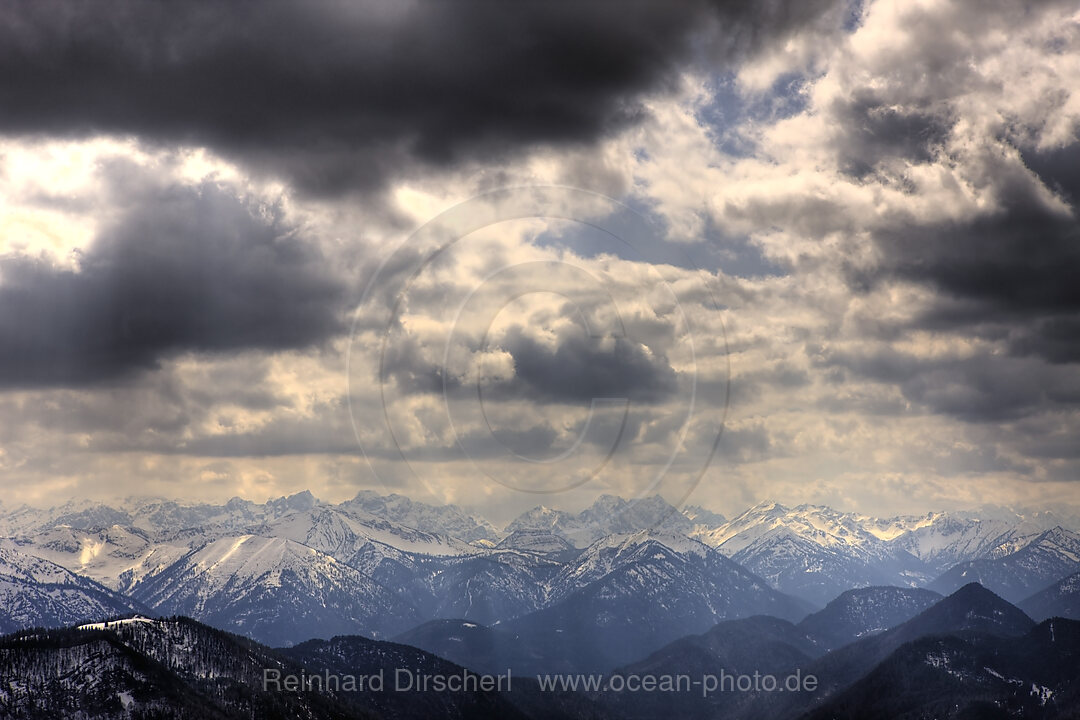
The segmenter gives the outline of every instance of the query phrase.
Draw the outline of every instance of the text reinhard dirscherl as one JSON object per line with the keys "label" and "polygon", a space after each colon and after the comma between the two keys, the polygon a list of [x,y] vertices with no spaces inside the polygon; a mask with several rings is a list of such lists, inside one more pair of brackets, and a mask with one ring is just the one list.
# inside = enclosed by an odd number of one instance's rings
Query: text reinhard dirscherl
{"label": "text reinhard dirscherl", "polygon": [[[722,669],[716,674],[707,673],[696,677],[686,674],[615,674],[608,676],[594,674],[536,675],[535,680],[541,692],[564,692],[568,691],[628,693],[648,692],[671,693],[698,692],[704,697],[719,692],[812,692],[817,689],[818,681],[814,675],[804,675],[799,671],[782,677],[756,672],[749,674],[731,674]],[[507,692],[512,691],[512,674],[509,668],[505,674],[482,674],[463,669],[455,674],[427,673],[412,669],[396,668],[391,676],[381,669],[375,673],[366,675],[337,674],[326,671],[322,673],[287,673],[275,668],[265,668],[263,674],[263,690],[283,692],[448,692],[454,693],[486,691]]]}

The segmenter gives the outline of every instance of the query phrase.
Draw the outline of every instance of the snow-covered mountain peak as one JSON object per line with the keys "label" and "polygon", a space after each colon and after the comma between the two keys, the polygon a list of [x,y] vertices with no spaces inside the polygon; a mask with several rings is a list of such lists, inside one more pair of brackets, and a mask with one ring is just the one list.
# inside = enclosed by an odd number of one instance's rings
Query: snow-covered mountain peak
{"label": "snow-covered mountain peak", "polygon": [[587,508],[583,511],[582,515],[602,514],[607,513],[618,512],[627,506],[628,501],[618,496],[610,494],[602,494]]}
{"label": "snow-covered mountain peak", "polygon": [[1080,563],[1080,534],[1059,526],[1044,531],[1025,547],[1035,548],[1056,554],[1074,562]]}
{"label": "snow-covered mountain peak", "polygon": [[291,566],[295,560],[307,561],[316,557],[318,553],[315,549],[284,538],[265,538],[252,535],[243,535],[234,537],[226,537],[211,542],[193,553],[190,565],[198,573],[216,573],[230,577],[237,574],[258,576],[263,573]]}
{"label": "snow-covered mountain peak", "polygon": [[701,542],[684,535],[667,531],[654,529],[645,529],[633,533],[615,534],[603,537],[586,548],[582,555],[602,553],[607,550],[615,550],[618,555],[623,555],[630,552],[636,552],[643,546],[661,546],[675,553],[682,555],[694,555],[702,557],[713,551],[708,546]]}
{"label": "snow-covered mountain peak", "polygon": [[541,505],[533,508],[520,515],[508,524],[504,529],[504,533],[509,534],[521,530],[542,530],[555,532],[561,535],[568,531],[576,530],[579,526],[576,517],[568,512],[554,509]]}
{"label": "snow-covered mountain peak", "polygon": [[60,583],[76,580],[75,574],[56,564],[43,559],[23,553],[9,546],[0,545],[0,577],[3,577],[41,584]]}
{"label": "snow-covered mountain peak", "polygon": [[701,506],[696,505],[688,506],[683,509],[683,514],[695,525],[695,529],[700,528],[711,529],[727,523],[727,518],[721,514],[716,513]]}
{"label": "snow-covered mountain peak", "polygon": [[397,632],[417,623],[421,617],[406,592],[394,592],[355,568],[313,548],[285,538],[245,534],[218,538],[191,552],[135,590],[136,598],[162,613],[196,616],[216,624],[281,644],[297,642],[313,636],[328,637],[334,634],[374,633],[380,629]]}
{"label": "snow-covered mountain peak", "polygon": [[466,512],[455,505],[433,505],[412,500],[399,494],[381,495],[369,490],[362,490],[352,499],[338,505],[345,510],[358,510],[392,522],[438,534],[450,536],[469,542],[479,540],[495,540],[499,534],[489,522]]}
{"label": "snow-covered mountain peak", "polygon": [[778,503],[771,502],[758,504],[720,527],[699,535],[699,539],[731,556],[766,537],[783,537],[790,533],[826,548],[866,547],[879,545],[881,541],[865,527],[867,518],[851,513],[840,512],[824,506],[802,505],[789,509]]}
{"label": "snow-covered mountain peak", "polygon": [[570,564],[566,565],[553,582],[556,597],[562,597],[604,577],[617,569],[638,565],[673,567],[684,567],[715,555],[720,562],[729,562],[706,545],[687,536],[661,530],[647,529],[632,533],[608,535],[587,546]]}
{"label": "snow-covered mountain peak", "polygon": [[1040,537],[1038,541],[1052,542],[1057,544],[1074,545],[1080,539],[1080,535],[1076,532],[1069,530],[1059,525],[1057,525],[1045,531]]}
{"label": "snow-covered mountain peak", "polygon": [[307,511],[319,504],[319,501],[308,489],[288,496],[283,496],[275,500],[271,500],[266,503],[267,506],[276,509]]}
{"label": "snow-covered mountain peak", "polygon": [[778,517],[785,515],[791,512],[790,508],[777,502],[769,500],[765,500],[760,502],[749,508],[734,519],[742,518],[745,520]]}
{"label": "snow-covered mountain peak", "polygon": [[946,515],[940,512],[929,512],[924,515],[918,516],[900,516],[889,518],[879,518],[865,517],[864,526],[869,532],[880,540],[888,542],[914,530],[932,525],[940,521]]}

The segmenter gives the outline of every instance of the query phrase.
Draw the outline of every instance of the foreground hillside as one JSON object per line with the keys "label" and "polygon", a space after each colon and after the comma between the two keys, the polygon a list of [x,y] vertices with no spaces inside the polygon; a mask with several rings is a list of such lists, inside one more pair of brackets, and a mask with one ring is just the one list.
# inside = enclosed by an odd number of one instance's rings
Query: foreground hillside
{"label": "foreground hillside", "polygon": [[[577,647],[544,646],[538,654],[535,639],[461,621],[429,623],[391,643],[352,635],[318,639],[276,650],[182,617],[155,619],[137,616],[57,630],[31,630],[0,637],[0,717],[105,720],[136,718],[335,718],[531,718],[546,720],[708,718],[738,720],[814,718],[1071,718],[1080,714],[1080,622],[1055,617],[1037,625],[1017,607],[973,583],[919,611],[929,596],[914,597],[899,589],[874,588],[858,596],[843,596],[810,622],[799,624],[764,615],[722,622],[700,634],[683,637],[609,674],[553,676]],[[831,650],[825,648],[843,633],[854,633],[859,639]],[[900,617],[908,618],[891,627],[881,626]],[[409,644],[430,646],[439,654]]]}
{"label": "foreground hillside", "polygon": [[[521,682],[521,702],[531,708],[527,714],[514,705],[508,692],[483,689],[459,691],[414,688],[407,692],[397,692],[394,672],[406,668],[413,677],[460,677],[465,671],[461,667],[416,648],[351,636],[305,643],[289,651],[275,650],[185,618],[153,619],[136,617],[67,629],[28,631],[0,638],[0,717],[49,720],[72,717],[100,720],[135,717],[168,719],[299,718],[350,720],[377,718],[554,718],[566,717],[559,704],[570,703],[564,694],[540,698]],[[384,677],[382,689],[377,689],[369,678]]]}

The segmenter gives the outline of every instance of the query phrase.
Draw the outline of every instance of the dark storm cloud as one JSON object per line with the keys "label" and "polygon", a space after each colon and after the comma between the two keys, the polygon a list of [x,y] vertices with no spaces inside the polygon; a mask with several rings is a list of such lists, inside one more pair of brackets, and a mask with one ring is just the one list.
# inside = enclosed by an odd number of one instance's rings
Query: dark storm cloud
{"label": "dark storm cloud", "polygon": [[1080,363],[1080,314],[1069,317],[1053,317],[1041,320],[1031,326],[1014,329],[1008,345],[1013,354],[1024,356],[1032,355],[1041,357],[1052,363]]}
{"label": "dark storm cloud", "polygon": [[515,378],[495,390],[494,395],[520,395],[550,402],[588,403],[595,398],[625,398],[637,403],[657,403],[670,397],[677,391],[677,376],[664,357],[648,355],[642,347],[626,338],[609,338],[610,347],[603,347],[598,339],[586,337],[581,333],[567,334],[560,338],[557,347],[553,351],[518,329],[507,333],[500,344],[513,358]]}
{"label": "dark storm cloud", "polygon": [[381,359],[381,374],[380,381],[393,380],[397,388],[406,394],[442,393],[445,389],[449,391],[458,389],[461,384],[459,379],[451,374],[447,374],[441,364],[427,358],[422,345],[413,337],[403,334],[392,342],[387,343]]}
{"label": "dark storm cloud", "polygon": [[[520,327],[513,327],[490,345],[490,349],[500,349],[511,355],[515,375],[509,380],[485,381],[481,389],[485,401],[508,401],[525,399],[531,402],[586,404],[597,398],[624,398],[636,403],[654,404],[668,399],[678,391],[678,376],[662,355],[651,354],[640,344],[623,337],[602,339],[587,337],[579,327],[561,333],[554,349],[533,339]],[[476,398],[476,383],[463,383],[456,371],[449,371],[412,336],[402,335],[387,345],[382,358],[382,379],[393,382],[398,391],[412,395],[448,392],[454,397]]]}
{"label": "dark storm cloud", "polygon": [[729,380],[723,377],[696,378],[696,392],[702,396],[717,399],[727,396],[730,406],[746,406],[761,400],[767,391],[791,392],[807,386],[811,383],[811,376],[804,369],[785,362],[779,362],[774,365],[759,367],[739,373]]}
{"label": "dark storm cloud", "polygon": [[1053,214],[1039,207],[1011,200],[1001,214],[979,219],[970,223],[955,222],[929,227],[916,227],[879,234],[877,243],[885,253],[885,267],[894,274],[913,280],[928,282],[951,296],[978,301],[984,304],[987,312],[1026,315],[1080,311],[1080,285],[1074,281],[1080,268],[1080,228],[1074,219]]}
{"label": "dark storm cloud", "polygon": [[814,364],[823,368],[842,368],[854,376],[896,386],[907,400],[915,406],[970,422],[996,422],[1019,419],[1039,411],[1075,409],[1080,403],[1080,377],[1069,368],[1043,364],[1040,360],[982,354],[969,357],[922,357],[890,349],[847,351],[836,351],[807,348]]}
{"label": "dark storm cloud", "polygon": [[840,21],[836,0],[741,2],[733,0],[540,2],[313,2],[114,2],[106,6],[72,0],[49,0],[31,3],[5,2],[0,12],[0,133],[78,135],[103,132],[133,134],[147,141],[205,145],[287,178],[306,191],[331,194],[352,187],[377,188],[387,177],[407,171],[414,162],[439,165],[472,158],[487,159],[534,144],[587,142],[638,120],[645,112],[637,98],[642,92],[674,85],[681,67],[695,58],[728,59],[745,55],[810,23]]}
{"label": "dark storm cloud", "polygon": [[[917,196],[922,193],[906,169],[915,164],[952,173],[987,201],[987,207],[973,216],[958,212],[951,221],[931,221],[917,215],[876,213],[870,239],[872,252],[853,253],[847,280],[857,295],[912,282],[930,290],[907,318],[894,320],[870,313],[853,323],[862,342],[812,356],[829,377],[870,380],[882,385],[868,392],[844,393],[852,384],[843,381],[826,407],[866,410],[869,401],[888,414],[935,412],[973,423],[1009,423],[1046,414],[1074,413],[1080,400],[1074,365],[1080,358],[1080,232],[1077,213],[1080,194],[1080,143],[1042,151],[1034,146],[1049,118],[1023,120],[1000,108],[1003,118],[991,136],[972,138],[972,124],[993,118],[993,112],[977,118],[962,116],[967,105],[954,99],[985,93],[988,79],[977,70],[979,50],[955,41],[956,27],[963,26],[975,37],[1023,20],[1008,13],[1031,14],[1012,5],[952,4],[958,23],[943,22],[931,13],[914,12],[899,21],[908,37],[917,38],[921,51],[869,84],[846,93],[828,105],[832,134],[829,146],[840,170],[859,180]],[[936,340],[953,339],[976,354],[926,357],[880,348],[922,330]],[[878,397],[882,387],[899,391]],[[1069,206],[1047,199],[1051,193]]]}
{"label": "dark storm cloud", "polygon": [[916,327],[1004,341],[1013,355],[1038,357],[1055,364],[1080,361],[1080,250],[1080,225],[1075,204],[1066,210],[1049,206],[1038,189],[1047,188],[1069,203],[1080,196],[1080,143],[1043,155],[1028,153],[1029,169],[1006,160],[988,161],[978,184],[993,187],[999,200],[998,210],[972,219],[926,224],[916,222],[900,223],[876,232],[873,237],[878,253],[872,266],[849,270],[849,278],[855,290],[867,290],[893,278],[928,285],[939,292],[936,301],[913,321]]}
{"label": "dark storm cloud", "polygon": [[[632,402],[651,404],[666,400],[678,391],[678,377],[664,357],[649,354],[640,345],[625,338],[608,339],[607,344],[579,333],[564,333],[553,350],[530,337],[519,328],[513,328],[496,345],[511,356],[514,367],[514,378],[484,383],[482,391],[486,401],[528,400],[533,402],[587,404],[595,398],[625,398]],[[463,383],[439,363],[426,357],[418,343],[408,337],[387,346],[383,362],[383,377],[394,382],[399,391],[409,394],[448,393],[475,398],[477,387]]]}
{"label": "dark storm cloud", "polygon": [[1045,150],[1038,150],[1033,148],[1021,149],[1021,156],[1026,166],[1040,178],[1045,185],[1067,201],[1075,208],[1080,207],[1080,145],[1073,144],[1064,147]]}
{"label": "dark storm cloud", "polygon": [[836,101],[831,108],[832,116],[844,130],[838,136],[836,145],[840,166],[845,172],[860,177],[870,174],[882,160],[897,158],[912,162],[928,162],[933,158],[935,150],[943,144],[954,121],[951,117],[919,105],[899,106],[891,99],[881,97],[868,90],[860,90],[851,97]]}
{"label": "dark storm cloud", "polygon": [[312,346],[340,331],[341,288],[329,278],[321,257],[301,240],[274,207],[255,207],[213,183],[198,187],[128,188],[127,209],[116,223],[104,229],[80,258],[78,272],[60,269],[42,259],[19,256],[0,261],[0,386],[78,385],[116,378],[140,369],[156,368],[163,356],[189,351],[224,352],[252,349],[279,350]]}
{"label": "dark storm cloud", "polygon": [[[760,424],[739,428],[725,428],[720,438],[717,453],[717,457],[723,461],[731,463],[746,463],[757,462],[776,457],[781,457],[785,454],[776,445],[768,430]],[[712,437],[710,428],[705,431],[707,440]]]}

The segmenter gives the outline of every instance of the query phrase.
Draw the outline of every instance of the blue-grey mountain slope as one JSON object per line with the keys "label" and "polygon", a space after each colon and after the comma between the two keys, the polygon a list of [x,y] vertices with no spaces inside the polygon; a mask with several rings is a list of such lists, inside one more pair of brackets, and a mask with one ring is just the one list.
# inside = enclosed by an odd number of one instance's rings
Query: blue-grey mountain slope
{"label": "blue-grey mountain slope", "polygon": [[846,591],[826,605],[824,609],[805,618],[798,624],[798,628],[812,638],[823,650],[831,650],[848,644],[860,638],[883,632],[912,618],[942,599],[942,595],[926,589],[889,587],[870,587]]}
{"label": "blue-grey mountain slope", "polygon": [[1019,603],[1019,607],[1032,617],[1039,620],[1055,617],[1059,617],[1080,620],[1080,571],[1064,578]]}
{"label": "blue-grey mountain slope", "polygon": [[638,658],[687,633],[704,631],[722,620],[766,613],[789,619],[801,619],[808,610],[804,603],[774,590],[761,579],[709,547],[682,536],[643,531],[634,535],[609,537],[590,546],[553,581],[553,605],[499,626],[519,636],[545,656],[565,658],[581,669],[606,670]]}

